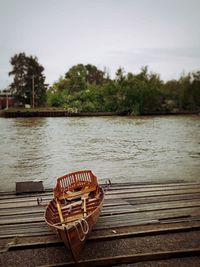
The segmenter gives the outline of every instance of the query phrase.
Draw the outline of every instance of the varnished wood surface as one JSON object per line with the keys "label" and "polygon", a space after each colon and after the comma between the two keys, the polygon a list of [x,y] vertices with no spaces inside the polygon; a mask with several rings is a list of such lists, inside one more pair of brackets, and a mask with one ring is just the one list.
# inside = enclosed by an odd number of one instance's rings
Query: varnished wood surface
{"label": "varnished wood surface", "polygon": [[[158,257],[152,256],[155,261],[162,258],[166,258],[167,252],[172,258],[176,258],[178,254],[172,252],[179,251],[179,257],[183,257],[183,251],[187,250],[191,253],[186,253],[188,258],[194,254],[196,260],[199,259],[199,253],[200,245],[199,241],[200,235],[200,182],[170,182],[160,184],[136,184],[132,183],[116,184],[111,185],[106,194],[105,200],[102,212],[97,224],[85,245],[84,249],[80,256],[80,261],[88,262],[88,267],[92,260],[100,265],[105,265],[105,260],[107,257],[107,264],[114,265],[116,261],[111,261],[110,258],[117,258],[121,263],[140,262],[143,260],[151,260],[150,256],[144,256],[142,259],[142,255],[159,255]],[[4,267],[9,261],[10,266],[15,266],[13,258],[23,252],[24,258],[24,264],[20,265],[25,267],[29,257],[29,251],[33,250],[35,254],[40,254],[45,252],[46,263],[44,258],[38,257],[38,262],[34,261],[32,266],[63,264],[67,262],[71,264],[69,253],[64,248],[58,237],[48,227],[44,221],[44,207],[37,205],[37,197],[42,197],[44,206],[51,199],[53,195],[50,189],[45,192],[40,194],[16,195],[11,192],[2,192],[0,196],[0,243],[1,255],[4,261]],[[155,238],[162,241],[157,241],[156,247],[153,252],[146,250],[130,254],[133,243],[142,238],[144,238],[144,242],[152,242]],[[164,237],[167,239],[171,235],[171,247],[167,248],[169,241],[164,252],[161,246]],[[61,251],[55,258],[51,258],[49,250]],[[105,250],[110,246],[112,257],[106,256]],[[173,237],[181,238],[182,242],[173,241]],[[188,243],[188,236],[193,238],[191,244]],[[121,242],[127,249],[120,249]],[[119,243],[119,248],[112,249]],[[187,243],[187,247],[185,247],[184,236]]]}

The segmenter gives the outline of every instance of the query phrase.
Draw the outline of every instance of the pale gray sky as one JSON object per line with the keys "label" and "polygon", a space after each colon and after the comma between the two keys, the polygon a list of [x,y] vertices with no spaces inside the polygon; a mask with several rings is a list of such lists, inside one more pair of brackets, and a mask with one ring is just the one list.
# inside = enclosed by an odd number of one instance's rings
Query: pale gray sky
{"label": "pale gray sky", "polygon": [[24,52],[28,55],[34,55],[38,57],[39,61],[45,68],[46,82],[53,83],[72,66],[79,63],[91,63],[103,70],[106,66],[112,76],[120,65],[127,72],[138,72],[142,66],[148,65],[150,71],[160,73],[163,80],[178,78],[183,71],[187,72],[191,71],[200,70],[200,0],[77,0],[0,0],[0,90],[10,83],[11,79],[7,74],[11,70],[10,59],[15,53]]}

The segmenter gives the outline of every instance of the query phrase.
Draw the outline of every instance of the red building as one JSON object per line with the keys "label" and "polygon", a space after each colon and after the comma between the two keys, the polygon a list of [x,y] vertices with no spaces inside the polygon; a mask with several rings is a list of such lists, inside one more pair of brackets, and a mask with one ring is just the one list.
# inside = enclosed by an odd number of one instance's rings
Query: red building
{"label": "red building", "polygon": [[10,94],[12,93],[8,92],[4,91],[6,92],[0,92],[0,109],[4,109],[6,108],[13,107],[14,105],[14,97]]}

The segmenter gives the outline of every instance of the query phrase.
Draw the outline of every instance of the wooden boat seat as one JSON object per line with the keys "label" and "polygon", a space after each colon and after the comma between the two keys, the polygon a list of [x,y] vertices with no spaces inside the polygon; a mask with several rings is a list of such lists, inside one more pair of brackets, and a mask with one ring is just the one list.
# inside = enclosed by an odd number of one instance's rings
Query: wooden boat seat
{"label": "wooden boat seat", "polygon": [[87,171],[81,171],[65,175],[57,179],[57,183],[55,188],[54,189],[54,196],[56,199],[63,200],[63,199],[72,200],[78,198],[82,198],[80,197],[84,194],[88,194],[91,192],[95,191],[97,187],[97,179],[95,175],[89,170],[85,170]]}
{"label": "wooden boat seat", "polygon": [[62,195],[59,198],[59,200],[65,199],[69,200],[73,200],[79,198],[80,198],[84,195],[87,195],[88,198],[89,193],[94,191],[96,190],[96,186],[88,187],[87,185],[85,188],[84,186],[81,190],[77,191],[66,191],[66,192],[64,191]]}
{"label": "wooden boat seat", "polygon": [[61,222],[54,223],[53,225],[57,226],[62,225],[64,226],[65,225],[69,223],[71,223],[78,220],[83,219],[83,214],[80,213],[80,214],[75,215],[70,217],[70,218],[63,219],[63,221]]}
{"label": "wooden boat seat", "polygon": [[[66,205],[61,206],[61,210],[63,210],[63,211],[76,208],[82,205],[83,201],[84,200],[79,200],[74,202],[73,202]],[[92,199],[86,198],[87,204],[88,205],[92,206],[97,204],[95,203],[99,201],[98,195],[97,197],[91,198]]]}

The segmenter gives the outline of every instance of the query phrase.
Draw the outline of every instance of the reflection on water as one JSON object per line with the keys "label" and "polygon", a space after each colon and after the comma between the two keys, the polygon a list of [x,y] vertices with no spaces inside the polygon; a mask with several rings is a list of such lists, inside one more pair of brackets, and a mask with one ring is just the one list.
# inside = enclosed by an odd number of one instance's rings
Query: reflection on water
{"label": "reflection on water", "polygon": [[200,116],[168,116],[166,117],[97,117],[89,118],[85,117],[71,118],[26,118],[8,119],[0,118],[0,137],[1,141],[0,150],[0,178],[1,186],[0,190],[14,190],[16,181],[39,180],[43,180],[45,185],[49,187],[54,185],[56,177],[68,172],[81,169],[92,169],[96,175],[102,179],[110,179],[114,182],[132,181],[136,182],[153,181],[157,182],[179,180],[198,180],[200,171]]}

